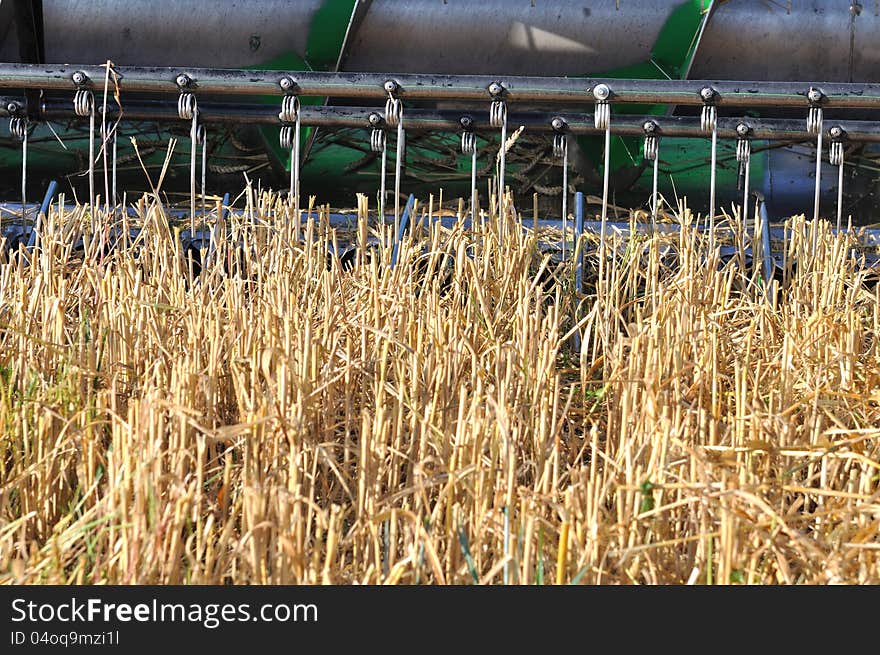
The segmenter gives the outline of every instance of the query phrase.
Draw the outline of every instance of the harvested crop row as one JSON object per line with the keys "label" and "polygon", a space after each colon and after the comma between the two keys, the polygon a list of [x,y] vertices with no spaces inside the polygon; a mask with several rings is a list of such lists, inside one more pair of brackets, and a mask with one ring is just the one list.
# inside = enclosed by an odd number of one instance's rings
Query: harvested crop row
{"label": "harvested crop row", "polygon": [[679,235],[608,241],[613,252],[597,278],[591,253],[585,290],[574,290],[569,269],[554,266],[532,231],[511,219],[501,246],[498,232],[426,227],[404,241],[393,267],[391,248],[368,247],[368,240],[385,242],[391,231],[369,231],[363,219],[352,239],[359,247],[347,266],[331,255],[340,240],[322,211],[296,226],[284,201],[267,194],[217,228],[216,248],[195,261],[182,249],[161,205],[141,203],[139,238],[107,248],[108,237],[82,208],[51,209],[37,250],[10,255],[0,268],[0,453],[0,580],[21,583],[775,583],[880,582],[880,415],[880,302],[867,274],[850,255],[849,237],[821,230],[793,220],[784,278],[769,288],[735,258],[720,264],[684,211]]}

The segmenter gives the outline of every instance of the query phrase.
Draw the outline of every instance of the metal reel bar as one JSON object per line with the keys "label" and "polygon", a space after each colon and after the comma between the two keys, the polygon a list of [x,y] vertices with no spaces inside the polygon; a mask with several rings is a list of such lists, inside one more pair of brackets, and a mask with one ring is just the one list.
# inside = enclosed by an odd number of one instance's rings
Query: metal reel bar
{"label": "metal reel bar", "polygon": [[[737,80],[715,81],[656,79],[615,79],[615,104],[657,104],[700,106],[699,90],[708,85],[713,86],[723,98],[718,102],[727,107],[803,107],[805,89],[801,82]],[[295,74],[274,70],[191,68],[186,72],[198,86],[200,93],[214,95],[263,96],[277,93],[282,78]],[[493,78],[476,75],[400,74],[394,77],[400,89],[398,97],[415,100],[438,100],[479,101]],[[382,87],[385,76],[380,73],[339,73],[315,71],[296,71],[297,95],[309,96],[370,99],[376,100],[387,96]],[[69,73],[75,70],[96,79],[102,78],[106,72],[102,65],[71,66],[52,61],[41,65],[0,63],[0,88],[64,90],[69,87]],[[587,99],[583,78],[510,76],[502,80],[508,102],[581,104]],[[114,66],[121,79],[120,89],[125,93],[170,93],[177,90],[174,80],[176,69],[158,67]],[[828,99],[828,109],[880,109],[880,83],[822,83]],[[595,79],[592,84],[612,81]]]}
{"label": "metal reel bar", "polygon": [[[617,114],[611,125],[612,134],[621,136],[644,137],[644,123],[649,120],[657,122],[664,136],[694,138],[705,136],[700,124],[700,117],[680,116],[627,115]],[[244,104],[215,103],[200,101],[198,106],[200,123],[247,123],[278,126],[278,108],[254,103]],[[522,112],[508,111],[508,124],[523,125],[528,132],[553,133],[552,120],[560,116],[567,122],[569,134],[579,136],[601,134],[605,131],[596,129],[594,113]],[[370,116],[375,113],[381,117],[374,107],[326,106],[302,106],[300,113],[302,126],[323,127],[371,128]],[[813,139],[816,134],[807,132],[805,120],[781,118],[750,118],[748,122],[754,139],[776,141]],[[462,110],[408,109],[405,129],[420,131],[447,131],[459,133]],[[176,105],[144,101],[130,100],[125,107],[125,120],[168,122],[179,121]],[[880,143],[880,122],[865,120],[841,120],[838,124],[846,130],[850,142]],[[27,113],[41,121],[66,120],[75,114],[65,101],[49,97]],[[736,127],[745,118],[718,116],[718,139],[737,139]],[[473,130],[491,129],[487,114],[482,118],[473,118]],[[0,116],[6,117],[16,112],[10,112],[0,104]],[[119,111],[114,107],[108,106],[108,121]],[[14,103],[13,99],[7,99],[8,104]]]}

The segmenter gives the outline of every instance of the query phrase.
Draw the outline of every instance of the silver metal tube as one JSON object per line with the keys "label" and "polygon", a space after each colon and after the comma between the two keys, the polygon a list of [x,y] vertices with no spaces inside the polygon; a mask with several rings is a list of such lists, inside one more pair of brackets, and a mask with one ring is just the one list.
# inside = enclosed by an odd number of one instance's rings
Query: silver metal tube
{"label": "silver metal tube", "polygon": [[[709,84],[718,94],[714,102],[719,106],[804,108],[807,104],[804,96],[810,85],[803,82],[710,81],[688,80],[638,80],[511,76],[502,78],[474,75],[426,75],[407,74],[394,76],[398,85],[396,95],[402,99],[449,100],[486,100],[489,85],[502,82],[507,102],[576,103],[593,102],[591,88],[603,82],[613,89],[615,104],[660,104],[698,106],[704,104],[698,92]],[[197,68],[150,68],[119,66],[121,92],[179,93],[176,77],[184,72],[203,94],[232,95],[277,95],[281,93],[280,80],[286,76],[295,79],[300,96],[383,99],[387,96],[384,86],[388,75],[372,73],[237,70]],[[67,65],[1,64],[0,69],[0,88],[70,90],[72,73],[82,71],[92,80],[103,78],[105,71],[101,66]],[[820,85],[825,109],[880,109],[880,83],[828,83]]]}
{"label": "silver metal tube", "polygon": [[[574,76],[651,61],[651,50],[665,26],[675,24],[674,13],[683,7],[683,0],[650,0],[583,3],[573,1],[539,2],[524,0],[483,0],[475,2],[428,0],[364,0],[337,4],[362,5],[350,21],[347,9],[336,18],[351,25],[341,60],[349,70],[442,73],[496,73],[502,71],[527,75],[557,74]],[[327,28],[326,17],[318,15],[322,0],[212,0],[208,3],[192,0],[42,0],[46,62],[99,61],[160,66],[188,65],[254,69],[291,52],[305,53],[310,32]],[[879,22],[876,0],[845,2],[841,0],[740,0],[716,3],[688,28],[676,28],[676,36],[686,44],[703,25],[705,31],[694,39],[696,53],[688,76],[692,79],[803,79],[807,76],[826,81],[874,79],[880,52],[875,48]],[[759,25],[762,47],[743,47],[743,31]],[[252,43],[252,35],[260,35],[262,42]],[[340,60],[333,53],[332,66]]]}
{"label": "silver metal tube", "polygon": [[[753,79],[801,80],[807,77],[825,81],[849,81],[872,80],[876,78],[878,52],[876,38],[880,24],[880,7],[875,0],[852,2],[836,0],[737,0],[733,2],[714,2],[688,76],[694,79]],[[753,30],[759,31],[761,36],[755,39],[757,47],[744,46],[743,36]]]}
{"label": "silver metal tube", "polygon": [[743,163],[744,167],[744,185],[742,209],[741,214],[741,218],[743,230],[747,229],[746,228],[749,207],[749,203],[748,199],[749,195],[750,177],[750,158]]}
{"label": "silver metal tube", "polygon": [[[750,138],[760,140],[814,140],[815,133],[808,132],[801,120],[766,118],[718,118],[717,134],[719,139],[738,139],[736,126],[746,121],[750,128]],[[706,133],[701,131],[699,118],[680,116],[664,116],[618,115],[612,127],[612,134],[623,136],[644,136],[643,123],[648,120],[657,122],[663,136],[682,137],[705,137]],[[199,120],[206,123],[229,123],[244,122],[272,125],[278,125],[278,111],[273,107],[254,104],[203,103],[199,104]],[[308,106],[301,109],[303,126],[370,128],[369,116],[377,111],[373,107]],[[551,122],[554,117],[563,117],[570,133],[577,136],[603,134],[604,130],[595,128],[593,114],[565,113],[516,112],[509,115],[510,124],[523,125],[530,132],[553,132]],[[461,110],[428,110],[410,109],[407,113],[407,130],[455,131],[460,129]],[[175,106],[171,103],[132,100],[125,105],[125,119],[137,120],[174,121],[180,120]],[[860,120],[844,120],[834,122],[845,130],[849,141],[880,143],[880,123]],[[45,99],[37,112],[41,120],[64,119],[76,116],[68,104],[54,99]],[[492,130],[490,122],[477,114],[473,121],[473,130]]]}

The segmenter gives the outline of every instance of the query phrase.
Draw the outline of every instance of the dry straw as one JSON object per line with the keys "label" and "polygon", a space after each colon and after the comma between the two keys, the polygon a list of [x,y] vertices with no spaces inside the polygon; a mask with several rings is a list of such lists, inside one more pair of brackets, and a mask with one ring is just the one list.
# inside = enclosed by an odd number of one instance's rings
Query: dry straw
{"label": "dry straw", "polygon": [[[246,210],[215,226],[216,248],[196,261],[180,248],[175,227],[154,195],[123,226],[143,228],[138,237],[117,239],[121,219],[53,205],[37,251],[8,255],[0,269],[0,452],[0,580],[10,583],[523,583],[879,583],[880,513],[878,294],[852,256],[849,239],[794,219],[783,278],[768,286],[738,259],[720,263],[684,209],[678,236],[608,240],[614,253],[598,282],[595,256],[587,261],[587,287],[576,293],[569,272],[542,255],[535,232],[511,224],[501,249],[494,218],[481,233],[425,225],[402,245],[397,266],[390,267],[390,250],[367,247],[392,236],[366,226],[367,199],[359,199],[359,226],[345,236],[330,228],[326,209],[311,209],[300,226],[283,198],[248,191]],[[345,241],[359,244],[358,255],[344,266],[336,255]]]}

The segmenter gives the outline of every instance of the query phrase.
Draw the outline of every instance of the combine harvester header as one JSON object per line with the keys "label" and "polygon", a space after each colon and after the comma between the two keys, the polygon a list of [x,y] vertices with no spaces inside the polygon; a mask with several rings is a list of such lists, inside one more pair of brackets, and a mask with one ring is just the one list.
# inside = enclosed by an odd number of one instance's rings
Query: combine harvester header
{"label": "combine harvester header", "polygon": [[[397,216],[401,193],[443,189],[478,200],[476,187],[487,172],[519,198],[538,193],[567,217],[567,191],[576,186],[603,198],[603,219],[609,204],[647,207],[656,217],[659,198],[685,197],[710,218],[731,203],[749,205],[750,187],[775,219],[799,212],[864,223],[873,218],[877,187],[877,143],[880,139],[880,53],[871,38],[880,32],[880,8],[874,2],[656,1],[583,3],[522,0],[472,3],[435,0],[360,0],[217,2],[76,2],[0,2],[0,62],[0,112],[9,118],[9,135],[0,151],[0,167],[10,173],[23,168],[23,183],[44,189],[49,179],[62,176],[93,203],[95,199],[94,164],[104,142],[116,160],[132,161],[131,135],[154,156],[146,165],[161,168],[166,140],[177,133],[193,139],[188,161],[192,214],[199,175],[204,187],[241,185],[241,172],[270,186],[302,189],[322,200],[350,203],[354,192],[384,190],[388,143],[393,143]],[[144,185],[137,161],[117,171],[127,189]],[[167,188],[187,189],[173,164]],[[17,199],[17,187],[7,183],[0,190],[6,200]],[[499,148],[519,128],[520,147]]]}

